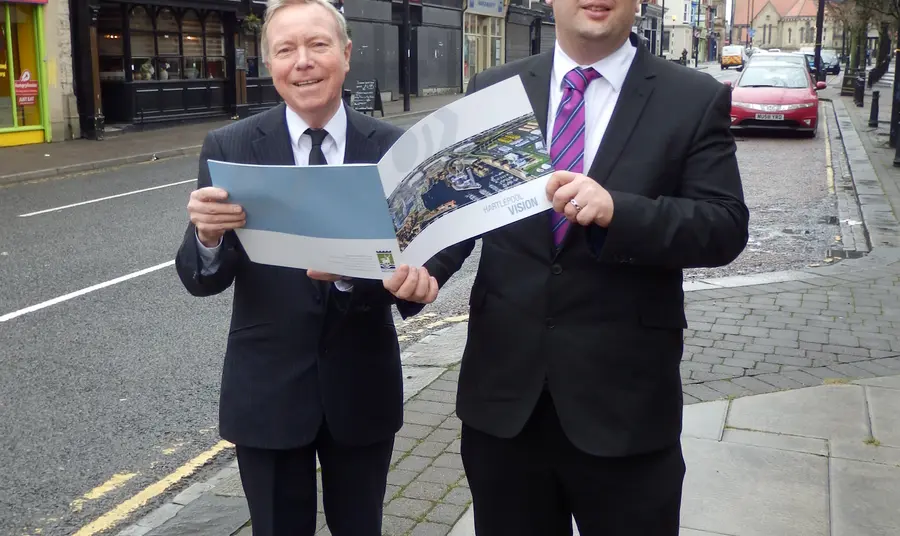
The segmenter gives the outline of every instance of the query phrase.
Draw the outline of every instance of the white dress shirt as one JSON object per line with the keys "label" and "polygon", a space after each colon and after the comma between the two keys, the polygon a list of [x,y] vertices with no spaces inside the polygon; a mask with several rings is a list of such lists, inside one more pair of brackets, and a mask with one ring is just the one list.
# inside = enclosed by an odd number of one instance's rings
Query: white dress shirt
{"label": "white dress shirt", "polygon": [[[585,146],[583,160],[583,173],[588,174],[607,128],[629,69],[636,54],[636,48],[628,39],[624,44],[609,56],[591,65],[581,65],[582,68],[592,67],[602,76],[589,84],[585,92],[584,100],[585,120]],[[564,52],[557,41],[555,47],[550,89],[546,145],[549,149],[553,134],[554,122],[558,107],[562,99],[564,77],[569,71],[580,66]]]}
{"label": "white dress shirt", "polygon": [[[332,165],[343,164],[345,155],[347,126],[347,115],[342,103],[335,114],[324,127],[328,134],[322,144],[322,150],[328,163]],[[312,145],[312,138],[304,132],[310,127],[299,115],[286,106],[285,110],[286,120],[296,166],[307,166],[309,162],[309,155]],[[197,239],[201,262],[201,274],[208,275],[215,273],[219,266],[220,260],[219,253],[222,241],[221,237],[216,247],[208,248]],[[352,284],[345,281],[336,281],[335,285],[339,290],[348,291],[352,289]]]}

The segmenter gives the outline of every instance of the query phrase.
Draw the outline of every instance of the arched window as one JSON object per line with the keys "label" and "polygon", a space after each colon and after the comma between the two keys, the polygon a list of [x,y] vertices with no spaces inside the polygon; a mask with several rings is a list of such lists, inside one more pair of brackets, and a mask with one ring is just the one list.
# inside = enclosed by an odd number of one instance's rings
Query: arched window
{"label": "arched window", "polygon": [[216,12],[212,12],[207,15],[205,22],[204,29],[206,68],[206,77],[212,79],[226,79],[226,67],[224,35],[224,28],[220,17]]}
{"label": "arched window", "polygon": [[169,8],[162,8],[157,12],[155,37],[156,35],[157,56],[155,64],[156,68],[155,79],[160,80],[180,79],[181,75],[180,29],[176,13]]}
{"label": "arched window", "polygon": [[141,6],[136,6],[129,12],[129,21],[131,56],[131,73],[133,81],[147,81],[155,79],[155,69],[153,65],[153,59],[156,55],[155,41],[153,32],[154,28],[151,16],[147,9]]}
{"label": "arched window", "polygon": [[201,21],[197,12],[193,10],[188,10],[183,13],[182,26],[183,33],[182,40],[184,60],[184,73],[186,79],[190,79],[205,78],[203,40],[203,33]]}
{"label": "arched window", "polygon": [[[124,37],[122,4],[101,4],[98,16],[98,47],[100,80],[125,80],[124,57]],[[6,59],[4,54],[0,60]]]}

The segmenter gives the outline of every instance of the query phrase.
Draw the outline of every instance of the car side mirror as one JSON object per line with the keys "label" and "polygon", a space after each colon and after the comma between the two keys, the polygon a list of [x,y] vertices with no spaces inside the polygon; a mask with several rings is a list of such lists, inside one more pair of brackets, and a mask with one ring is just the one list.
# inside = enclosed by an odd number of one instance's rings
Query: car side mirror
{"label": "car side mirror", "polygon": [[731,88],[732,86],[732,81],[728,80],[724,81],[723,80],[723,84],[728,87]]}
{"label": "car side mirror", "polygon": [[827,88],[827,84],[824,82],[820,81],[816,83],[816,90],[820,90],[825,89]]}

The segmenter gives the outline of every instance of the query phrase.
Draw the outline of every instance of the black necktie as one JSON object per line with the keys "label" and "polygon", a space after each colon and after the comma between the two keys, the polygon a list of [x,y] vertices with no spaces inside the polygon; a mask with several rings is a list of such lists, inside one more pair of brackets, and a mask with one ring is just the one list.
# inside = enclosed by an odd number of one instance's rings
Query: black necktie
{"label": "black necktie", "polygon": [[309,154],[309,165],[327,165],[328,163],[322,149],[322,144],[329,133],[323,129],[315,129],[309,128],[304,132],[312,138],[312,145]]}

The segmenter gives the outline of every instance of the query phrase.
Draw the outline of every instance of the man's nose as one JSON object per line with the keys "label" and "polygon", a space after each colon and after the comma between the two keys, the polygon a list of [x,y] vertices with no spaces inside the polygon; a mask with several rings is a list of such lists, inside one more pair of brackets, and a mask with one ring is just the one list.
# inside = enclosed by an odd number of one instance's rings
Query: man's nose
{"label": "man's nose", "polygon": [[295,64],[295,70],[301,70],[309,68],[312,66],[311,57],[305,47],[300,47],[297,51],[297,56]]}

